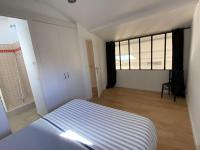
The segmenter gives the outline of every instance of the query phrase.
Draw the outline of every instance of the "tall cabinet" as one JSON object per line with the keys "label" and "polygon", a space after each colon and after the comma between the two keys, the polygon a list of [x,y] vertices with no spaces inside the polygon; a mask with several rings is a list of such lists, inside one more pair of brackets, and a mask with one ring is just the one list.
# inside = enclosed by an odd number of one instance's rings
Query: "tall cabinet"
{"label": "tall cabinet", "polygon": [[66,27],[50,24],[34,21],[32,21],[30,27],[32,39],[36,57],[38,63],[39,71],[39,76],[44,96],[44,100],[48,111],[49,112],[63,104],[68,101],[72,99],[79,98],[83,97],[83,90],[82,71],[81,64],[80,55],[78,47],[77,32],[76,28],[70,27]]}

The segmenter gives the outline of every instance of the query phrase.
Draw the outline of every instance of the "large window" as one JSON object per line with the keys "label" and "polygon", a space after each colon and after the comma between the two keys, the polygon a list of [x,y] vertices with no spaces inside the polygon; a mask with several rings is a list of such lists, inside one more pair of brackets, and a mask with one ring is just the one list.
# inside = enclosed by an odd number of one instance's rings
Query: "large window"
{"label": "large window", "polygon": [[169,69],[168,70],[172,69],[172,33],[168,33],[167,35],[166,33],[166,62],[165,69]]}
{"label": "large window", "polygon": [[130,40],[130,69],[139,69],[139,39],[132,39],[134,40]]}
{"label": "large window", "polygon": [[120,54],[121,58],[121,69],[129,69],[129,55],[130,57],[129,52],[128,41],[122,41],[124,42],[120,42],[120,50],[121,54],[120,52],[121,56]]}
{"label": "large window", "polygon": [[153,58],[152,61],[153,59],[152,65],[153,69],[164,69],[164,65],[165,59],[164,60],[165,54],[165,34],[163,34],[159,35],[153,36],[153,50],[152,54]]}
{"label": "large window", "polygon": [[168,33],[153,35],[132,39],[115,42],[115,46],[116,69],[119,70],[131,69],[152,70],[171,70],[172,68],[172,32]]}
{"label": "large window", "polygon": [[121,68],[120,61],[121,63],[120,58],[120,54],[119,49],[120,51],[119,46],[119,42],[116,42],[115,45],[115,57],[116,65],[116,69],[118,70]]}
{"label": "large window", "polygon": [[151,69],[151,37],[143,37],[145,38],[141,38],[140,41],[140,47],[141,63],[141,69]]}

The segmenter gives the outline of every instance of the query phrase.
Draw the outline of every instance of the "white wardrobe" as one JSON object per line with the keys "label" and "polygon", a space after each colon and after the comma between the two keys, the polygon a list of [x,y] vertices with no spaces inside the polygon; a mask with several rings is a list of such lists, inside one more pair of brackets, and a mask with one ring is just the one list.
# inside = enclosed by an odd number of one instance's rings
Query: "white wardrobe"
{"label": "white wardrobe", "polygon": [[35,21],[31,21],[30,28],[32,40],[38,65],[39,71],[39,80],[40,80],[44,96],[44,100],[46,105],[47,111],[49,112],[58,107],[64,103],[72,99],[79,98],[83,98],[84,94],[82,70],[80,57],[80,53],[78,45],[77,31],[76,27],[67,27],[50,24]]}

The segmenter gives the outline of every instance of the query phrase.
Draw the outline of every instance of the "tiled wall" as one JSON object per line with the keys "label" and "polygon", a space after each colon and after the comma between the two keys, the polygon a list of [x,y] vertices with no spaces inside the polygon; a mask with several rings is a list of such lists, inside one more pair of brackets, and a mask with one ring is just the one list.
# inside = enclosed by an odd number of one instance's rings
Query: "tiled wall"
{"label": "tiled wall", "polygon": [[13,43],[15,44],[5,45],[0,44],[0,87],[2,91],[4,99],[4,100],[9,111],[23,104],[29,100],[31,100],[32,94],[25,66],[21,50],[14,52],[2,52],[2,50],[15,50],[19,48],[19,43]]}

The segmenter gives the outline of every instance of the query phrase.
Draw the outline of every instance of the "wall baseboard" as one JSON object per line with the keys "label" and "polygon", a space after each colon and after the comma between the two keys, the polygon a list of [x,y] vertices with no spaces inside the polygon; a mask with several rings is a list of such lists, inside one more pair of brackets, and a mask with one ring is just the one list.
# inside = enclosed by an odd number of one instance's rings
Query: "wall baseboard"
{"label": "wall baseboard", "polygon": [[7,115],[10,117],[17,114],[21,113],[35,107],[35,104],[33,100],[32,102],[24,103],[26,104],[22,105],[15,109],[7,112]]}

